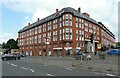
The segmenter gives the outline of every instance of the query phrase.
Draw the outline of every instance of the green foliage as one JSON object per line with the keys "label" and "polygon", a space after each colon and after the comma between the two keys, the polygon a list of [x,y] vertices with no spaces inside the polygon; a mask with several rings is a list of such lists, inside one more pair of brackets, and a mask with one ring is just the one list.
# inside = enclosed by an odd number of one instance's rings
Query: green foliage
{"label": "green foliage", "polygon": [[10,39],[6,42],[8,43],[3,42],[2,47],[2,48],[7,49],[18,49],[17,42],[18,44],[18,39],[15,41],[14,39]]}

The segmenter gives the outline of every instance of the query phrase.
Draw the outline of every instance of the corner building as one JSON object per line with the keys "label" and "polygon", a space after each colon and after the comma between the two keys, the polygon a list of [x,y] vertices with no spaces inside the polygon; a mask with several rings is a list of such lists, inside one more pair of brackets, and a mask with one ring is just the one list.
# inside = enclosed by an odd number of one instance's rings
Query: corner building
{"label": "corner building", "polygon": [[[48,55],[55,56],[66,56],[71,54],[71,49],[74,49],[72,48],[79,50],[83,52],[91,52],[96,51],[98,50],[97,45],[99,44],[102,46],[114,45],[115,41],[115,35],[106,27],[103,24],[92,19],[88,13],[81,13],[81,9],[79,8],[76,10],[70,7],[66,7],[59,11],[60,10],[56,9],[56,12],[53,14],[45,18],[41,19],[38,18],[36,22],[32,23],[33,24],[28,23],[28,26],[25,27],[18,32],[18,44],[20,51],[21,52],[27,54],[25,55],[34,56],[50,56]],[[94,35],[94,46],[90,41],[90,36],[92,32]]]}

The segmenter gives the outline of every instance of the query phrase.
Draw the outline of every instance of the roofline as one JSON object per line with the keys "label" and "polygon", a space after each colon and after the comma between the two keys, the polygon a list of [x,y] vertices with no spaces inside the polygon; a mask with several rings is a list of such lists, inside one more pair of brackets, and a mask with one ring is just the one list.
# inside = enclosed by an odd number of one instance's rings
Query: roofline
{"label": "roofline", "polygon": [[[47,22],[55,19],[61,17],[63,14],[69,13],[72,14],[73,16],[75,16],[75,17],[79,17],[81,18],[84,19],[99,26],[100,27],[104,30],[115,39],[115,35],[108,29],[104,25],[101,26],[101,24],[99,24],[97,21],[89,17],[84,16],[82,13],[79,13],[79,15],[78,16],[71,12],[63,12],[63,13],[61,13],[61,15],[58,16],[56,16],[57,15],[57,13],[54,13],[40,20],[35,22],[31,24],[29,28],[26,29],[24,29],[25,27],[21,30],[17,32],[20,33],[38,26],[38,25],[42,25],[44,23],[48,22]],[[48,17],[51,17],[53,14],[55,17],[51,18],[51,19],[49,19],[43,22],[43,20],[47,19]],[[58,11],[59,14],[63,9],[65,9],[64,7],[62,10]],[[104,26],[107,30],[108,30],[108,32],[102,26]],[[78,11],[74,9],[77,13]],[[35,24],[37,24],[35,25]],[[24,29],[24,30],[23,29]],[[108,33],[109,32],[109,33]],[[110,33],[111,33],[111,34]]]}

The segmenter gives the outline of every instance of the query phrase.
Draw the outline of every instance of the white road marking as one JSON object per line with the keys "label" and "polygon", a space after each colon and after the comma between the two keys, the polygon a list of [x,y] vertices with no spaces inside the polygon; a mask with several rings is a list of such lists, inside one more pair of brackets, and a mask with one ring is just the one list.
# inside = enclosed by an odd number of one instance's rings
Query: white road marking
{"label": "white road marking", "polygon": [[71,70],[73,69],[67,68],[67,70]]}
{"label": "white road marking", "polygon": [[17,67],[17,65],[13,64],[10,65]]}
{"label": "white road marking", "polygon": [[112,76],[117,76],[112,74],[107,74],[105,75]]}
{"label": "white road marking", "polygon": [[6,63],[9,64],[9,62]]}
{"label": "white road marking", "polygon": [[19,68],[23,69],[28,70],[28,68],[22,67]]}
{"label": "white road marking", "polygon": [[21,69],[30,70],[32,72],[36,72],[32,69],[24,67],[20,67]]}
{"label": "white road marking", "polygon": [[32,72],[36,72],[32,69],[31,70]]}
{"label": "white road marking", "polygon": [[55,76],[53,75],[52,75],[48,73],[47,76]]}

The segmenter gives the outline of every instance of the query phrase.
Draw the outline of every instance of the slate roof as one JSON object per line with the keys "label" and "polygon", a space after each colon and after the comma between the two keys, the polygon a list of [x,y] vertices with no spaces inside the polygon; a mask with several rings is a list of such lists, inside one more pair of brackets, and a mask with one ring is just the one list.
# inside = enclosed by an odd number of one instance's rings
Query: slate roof
{"label": "slate roof", "polygon": [[[30,26],[27,26],[22,29],[18,33],[20,33],[32,28],[36,27],[35,27],[49,21],[55,19],[61,16],[61,15],[65,13],[70,13],[73,14],[74,16],[82,18],[86,20],[87,20],[93,23],[96,24],[104,29],[106,32],[110,32],[111,34],[109,34],[115,38],[115,35],[104,26],[100,24],[95,20],[89,17],[85,16],[83,14],[78,12],[78,10],[76,10],[70,7],[63,8],[64,8],[56,13],[53,13],[52,15],[50,15],[48,17],[46,17],[36,22],[34,22],[34,23],[30,24]],[[104,28],[105,28],[105,29]]]}

